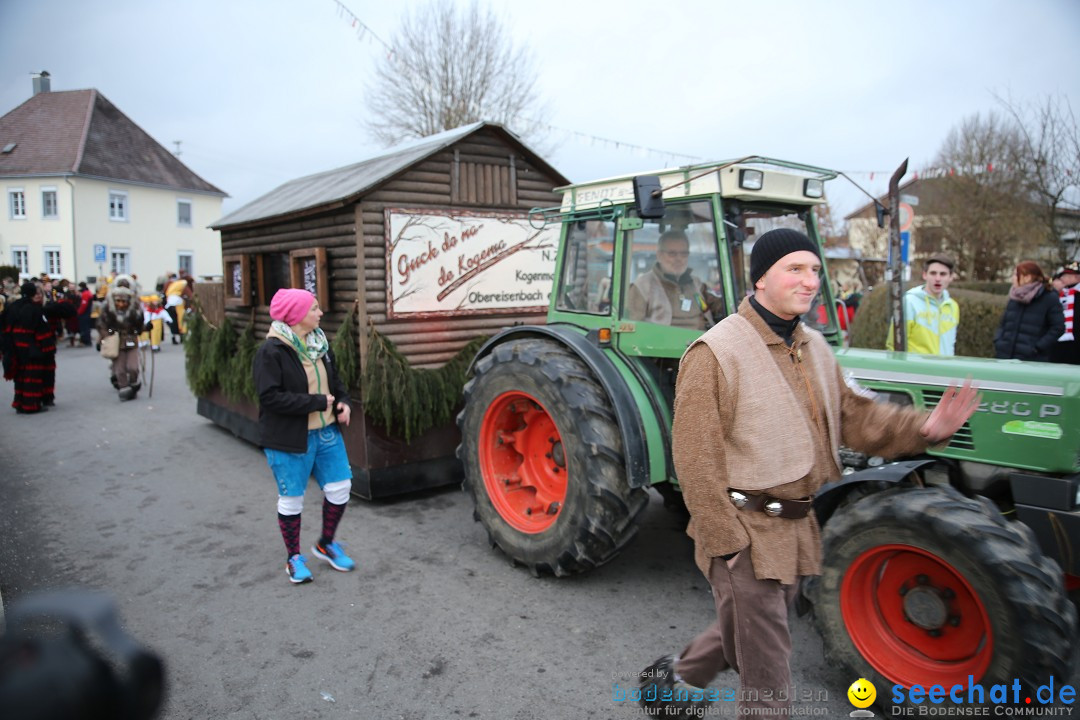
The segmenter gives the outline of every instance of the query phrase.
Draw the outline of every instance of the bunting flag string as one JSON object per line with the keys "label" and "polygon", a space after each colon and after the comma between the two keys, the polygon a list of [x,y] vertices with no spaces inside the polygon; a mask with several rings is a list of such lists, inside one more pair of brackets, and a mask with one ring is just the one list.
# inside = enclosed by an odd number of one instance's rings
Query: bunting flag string
{"label": "bunting flag string", "polygon": [[339,0],[332,0],[337,7],[338,16],[344,18],[350,22],[350,26],[356,31],[357,39],[362,41],[369,37],[383,47],[386,53],[388,59],[393,60],[394,56],[393,48],[385,41],[380,37],[345,5]]}
{"label": "bunting flag string", "polygon": [[[606,147],[644,157],[652,156],[664,159],[670,165],[679,165],[708,162],[708,158],[684,153],[680,153],[639,145],[556,126],[540,121],[532,120],[534,125],[559,134],[566,138],[596,146]],[[336,6],[339,17],[345,18],[356,32],[357,39],[361,41],[369,39],[382,47],[388,60],[395,61],[394,49],[367,25],[340,0],[332,0]],[[949,167],[927,167],[913,173],[914,180],[923,179],[992,173],[1001,170],[1001,166],[989,161],[985,166]],[[844,170],[845,175],[867,177],[871,183],[879,176],[886,178],[891,177],[892,171],[886,170]]]}

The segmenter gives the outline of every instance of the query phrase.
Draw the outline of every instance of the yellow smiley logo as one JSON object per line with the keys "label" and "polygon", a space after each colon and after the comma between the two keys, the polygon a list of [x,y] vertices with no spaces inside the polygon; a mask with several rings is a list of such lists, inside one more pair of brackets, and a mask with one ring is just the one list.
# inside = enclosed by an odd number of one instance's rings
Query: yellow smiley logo
{"label": "yellow smiley logo", "polygon": [[869,707],[876,700],[876,689],[872,683],[864,678],[860,678],[849,687],[847,694],[849,700],[854,707],[862,709]]}

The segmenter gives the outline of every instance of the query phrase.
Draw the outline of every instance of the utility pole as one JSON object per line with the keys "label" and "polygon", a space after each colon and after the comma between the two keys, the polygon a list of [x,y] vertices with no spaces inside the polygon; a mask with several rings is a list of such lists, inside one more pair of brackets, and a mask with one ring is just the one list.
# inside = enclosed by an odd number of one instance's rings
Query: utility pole
{"label": "utility pole", "polygon": [[905,159],[892,176],[889,183],[889,261],[891,314],[893,329],[893,346],[896,351],[906,351],[906,328],[903,303],[904,292],[903,277],[903,264],[901,242],[899,208],[899,182],[907,171],[908,159]]}

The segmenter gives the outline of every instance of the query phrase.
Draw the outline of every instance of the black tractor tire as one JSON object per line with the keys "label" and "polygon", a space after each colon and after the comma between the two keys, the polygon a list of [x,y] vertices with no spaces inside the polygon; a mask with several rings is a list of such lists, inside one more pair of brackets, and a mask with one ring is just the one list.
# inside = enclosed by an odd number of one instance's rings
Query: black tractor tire
{"label": "black tractor tire", "polygon": [[[474,375],[464,387],[465,405],[457,420],[463,437],[457,453],[464,466],[464,485],[475,501],[474,517],[484,525],[491,541],[515,562],[527,566],[535,576],[546,573],[563,576],[585,572],[611,560],[636,535],[636,518],[647,504],[647,491],[628,486],[621,437],[613,408],[604,390],[585,363],[560,344],[543,338],[517,338],[496,346],[475,364]],[[552,503],[546,526],[522,529],[513,525],[532,521],[507,508],[506,498],[516,499],[500,489],[490,461],[485,465],[481,446],[481,437],[493,438],[491,427],[507,421],[498,408],[506,408],[504,397],[535,398],[535,403],[529,402],[543,422],[553,424],[560,447],[556,454],[563,464],[551,478],[565,485],[565,496],[561,503]],[[533,448],[513,447],[532,455]],[[523,418],[520,425],[527,430],[528,424]],[[504,431],[497,444],[510,434]]]}
{"label": "black tractor tire", "polygon": [[1056,563],[1042,555],[1031,529],[1018,522],[1008,522],[989,500],[968,498],[952,487],[899,487],[873,493],[836,511],[823,530],[823,573],[807,589],[828,659],[847,668],[852,678],[866,677],[876,686],[881,704],[890,701],[892,685],[951,686],[950,672],[967,688],[967,670],[985,666],[973,679],[985,687],[1018,679],[1029,690],[1046,683],[1052,674],[1058,680],[1069,677],[1070,648],[1077,636],[1076,608],[1066,598],[1062,572]]}

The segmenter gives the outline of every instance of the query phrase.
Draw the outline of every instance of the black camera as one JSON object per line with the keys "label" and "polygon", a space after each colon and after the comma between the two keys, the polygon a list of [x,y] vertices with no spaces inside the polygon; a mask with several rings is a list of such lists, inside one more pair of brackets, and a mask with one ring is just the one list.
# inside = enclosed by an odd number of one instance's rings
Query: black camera
{"label": "black camera", "polygon": [[104,594],[80,590],[53,592],[30,596],[14,604],[7,614],[7,630],[0,638],[0,704],[4,717],[13,720],[143,720],[153,718],[161,707],[165,688],[163,663],[157,656],[140,645],[120,627],[114,602]]}

